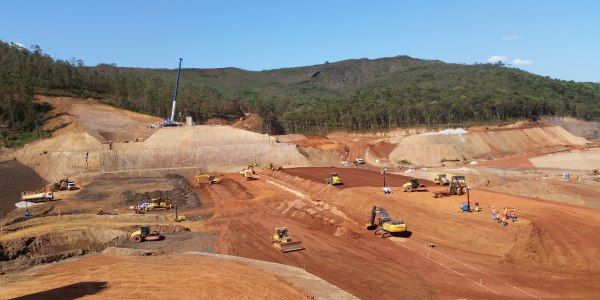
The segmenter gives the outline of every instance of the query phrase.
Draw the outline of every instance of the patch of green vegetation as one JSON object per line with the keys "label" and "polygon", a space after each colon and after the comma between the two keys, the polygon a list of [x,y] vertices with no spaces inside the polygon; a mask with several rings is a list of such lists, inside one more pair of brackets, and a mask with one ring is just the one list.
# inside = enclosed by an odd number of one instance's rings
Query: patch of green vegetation
{"label": "patch of green vegetation", "polygon": [[401,159],[403,160],[399,160],[398,163],[405,165],[410,165],[411,163],[411,162],[405,159]]}
{"label": "patch of green vegetation", "polygon": [[[178,104],[179,118],[190,115],[199,123],[211,118],[237,119],[247,112],[255,112],[261,116],[263,130],[275,133],[312,133],[338,130],[355,131],[385,130],[390,128],[414,126],[436,127],[499,123],[545,115],[571,116],[589,120],[600,120],[600,84],[557,80],[499,64],[456,64],[399,56],[372,60],[356,59],[310,66],[253,72],[234,68],[210,69],[182,69]],[[166,118],[171,106],[170,100],[176,74],[175,69],[120,68],[110,63],[89,67],[79,60],[66,61],[53,59],[36,46],[29,50],[0,41],[0,120],[16,131],[30,131],[41,113],[32,104],[33,94],[38,93],[98,98],[105,103],[122,108]]]}

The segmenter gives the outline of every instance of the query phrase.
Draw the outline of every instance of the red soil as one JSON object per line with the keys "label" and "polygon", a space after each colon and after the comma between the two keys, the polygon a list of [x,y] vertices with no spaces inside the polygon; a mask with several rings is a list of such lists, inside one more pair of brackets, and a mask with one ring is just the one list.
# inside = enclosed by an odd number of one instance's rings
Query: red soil
{"label": "red soil", "polygon": [[[362,169],[352,168],[318,167],[310,167],[306,168],[290,168],[282,170],[284,173],[310,180],[319,183],[323,183],[330,173],[337,173],[345,184],[336,187],[344,188],[359,187],[383,187],[383,176],[380,172]],[[393,187],[400,187],[406,183],[407,183],[410,177],[393,174],[386,174],[386,185]],[[432,185],[433,182],[426,180],[420,179],[419,182],[426,185]]]}

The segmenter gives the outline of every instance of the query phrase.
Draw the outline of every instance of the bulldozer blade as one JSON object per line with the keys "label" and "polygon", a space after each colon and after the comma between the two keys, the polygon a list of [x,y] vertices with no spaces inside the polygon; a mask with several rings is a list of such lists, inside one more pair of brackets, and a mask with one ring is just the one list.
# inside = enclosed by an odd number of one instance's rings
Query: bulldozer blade
{"label": "bulldozer blade", "polygon": [[281,251],[285,253],[288,252],[303,250],[304,248],[302,245],[302,241],[294,241],[296,242],[291,242],[279,244],[279,247],[278,247]]}

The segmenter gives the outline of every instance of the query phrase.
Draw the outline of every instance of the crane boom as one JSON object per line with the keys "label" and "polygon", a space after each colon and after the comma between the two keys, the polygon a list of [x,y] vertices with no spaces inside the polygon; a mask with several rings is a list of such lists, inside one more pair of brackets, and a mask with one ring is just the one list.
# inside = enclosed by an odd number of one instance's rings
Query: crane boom
{"label": "crane boom", "polygon": [[180,75],[181,68],[182,58],[179,58],[179,65],[177,75],[176,83],[173,94],[173,98],[171,116],[168,122],[172,123],[175,122],[175,118],[176,102],[177,98],[178,90]]}

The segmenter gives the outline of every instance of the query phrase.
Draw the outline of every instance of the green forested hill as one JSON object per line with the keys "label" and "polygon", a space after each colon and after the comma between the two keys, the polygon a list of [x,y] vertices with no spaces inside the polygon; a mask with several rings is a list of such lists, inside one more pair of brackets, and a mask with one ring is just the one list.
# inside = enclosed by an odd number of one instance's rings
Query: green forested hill
{"label": "green forested hill", "polygon": [[[493,123],[541,115],[568,115],[590,120],[600,120],[600,84],[556,80],[497,64],[462,65],[399,56],[372,60],[356,59],[311,66],[254,72],[233,68],[211,69],[183,69],[182,74],[178,106],[182,115],[191,115],[199,122],[213,117],[234,118],[241,116],[244,111],[258,112],[263,118],[265,127],[282,132],[309,132],[335,130],[373,130],[399,126],[480,123]],[[104,102],[120,107],[163,117],[168,115],[176,69],[158,69],[122,68],[107,64],[90,67],[79,61],[67,61],[54,60],[35,46],[31,51],[0,41],[0,123],[5,125],[4,135],[33,129],[40,113],[47,109],[31,102],[33,94],[65,95],[97,98]]]}

